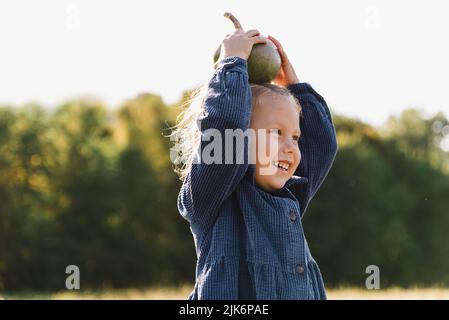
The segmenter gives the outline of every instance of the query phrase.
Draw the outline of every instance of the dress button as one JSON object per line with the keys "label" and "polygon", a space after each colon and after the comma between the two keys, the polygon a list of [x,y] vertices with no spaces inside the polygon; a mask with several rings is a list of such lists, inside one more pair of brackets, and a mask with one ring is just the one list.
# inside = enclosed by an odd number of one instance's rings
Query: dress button
{"label": "dress button", "polygon": [[295,222],[297,220],[297,216],[295,212],[293,211],[291,211],[289,215],[290,216],[290,220]]}
{"label": "dress button", "polygon": [[303,274],[305,269],[304,268],[302,265],[297,265],[295,269],[296,271],[296,273],[301,274]]}

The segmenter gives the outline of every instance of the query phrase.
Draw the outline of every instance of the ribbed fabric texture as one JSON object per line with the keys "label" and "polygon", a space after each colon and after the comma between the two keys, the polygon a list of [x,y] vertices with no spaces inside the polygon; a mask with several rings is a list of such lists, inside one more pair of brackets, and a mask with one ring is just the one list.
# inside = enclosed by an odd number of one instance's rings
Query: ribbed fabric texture
{"label": "ribbed fabric texture", "polygon": [[[298,83],[287,87],[301,102],[303,116],[299,118],[301,131],[299,146],[302,154],[301,162],[295,174],[282,189],[271,192],[264,191],[255,184],[254,177],[255,169],[245,156],[244,164],[224,164],[225,146],[222,151],[223,164],[194,163],[181,188],[177,203],[180,214],[189,222],[195,244],[197,258],[195,287],[187,299],[233,299],[326,299],[326,293],[319,267],[310,253],[304,234],[301,219],[309,203],[325,178],[333,162],[338,148],[330,111],[324,99],[307,83]],[[252,98],[248,77],[246,60],[238,57],[227,57],[221,61],[208,84],[208,92],[204,101],[205,115],[197,122],[202,132],[212,128],[220,131],[224,136],[225,129],[249,129]],[[245,138],[243,152],[247,155],[249,144]],[[200,151],[211,142],[202,141]]]}

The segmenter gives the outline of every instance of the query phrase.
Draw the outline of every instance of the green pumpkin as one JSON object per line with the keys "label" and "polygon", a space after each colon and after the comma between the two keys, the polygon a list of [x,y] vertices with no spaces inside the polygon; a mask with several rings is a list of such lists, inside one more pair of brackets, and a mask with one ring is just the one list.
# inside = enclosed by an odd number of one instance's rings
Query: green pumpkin
{"label": "green pumpkin", "polygon": [[[270,83],[276,76],[278,74],[281,67],[281,58],[275,45],[267,38],[267,43],[263,44],[259,43],[254,45],[247,61],[248,66],[249,82],[254,83]],[[233,22],[236,29],[241,28],[241,26],[237,19],[231,13],[225,13],[225,17],[229,18]],[[221,51],[221,44],[215,52],[213,59],[214,65],[219,60]]]}

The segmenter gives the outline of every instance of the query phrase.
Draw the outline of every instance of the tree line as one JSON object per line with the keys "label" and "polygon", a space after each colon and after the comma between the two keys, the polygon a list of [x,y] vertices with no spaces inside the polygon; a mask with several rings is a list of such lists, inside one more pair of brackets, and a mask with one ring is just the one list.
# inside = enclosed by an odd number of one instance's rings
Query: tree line
{"label": "tree line", "polygon": [[[168,105],[156,94],[142,94],[125,102],[115,110],[96,100],[83,99],[68,101],[51,110],[35,103],[18,107],[0,106],[0,291],[40,291],[64,289],[66,266],[75,264],[81,270],[81,288],[142,287],[154,285],[175,285],[194,281],[196,255],[188,224],[177,212],[176,201],[181,182],[173,171],[170,155],[171,142],[167,136],[190,92],[186,92],[178,103]],[[357,120],[338,115],[334,116],[340,150],[330,173],[308,209],[303,221],[309,244],[328,286],[347,285],[364,286],[367,265],[379,265],[382,286],[398,286],[449,284],[449,154],[440,148],[441,141],[449,136],[449,122],[441,112],[426,118],[419,110],[407,109],[400,116],[392,117],[381,127],[376,128]]]}

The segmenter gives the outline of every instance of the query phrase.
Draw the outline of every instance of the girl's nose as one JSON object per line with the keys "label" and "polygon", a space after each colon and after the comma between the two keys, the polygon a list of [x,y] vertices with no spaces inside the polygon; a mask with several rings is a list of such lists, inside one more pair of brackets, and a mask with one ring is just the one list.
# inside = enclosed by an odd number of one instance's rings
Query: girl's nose
{"label": "girl's nose", "polygon": [[290,139],[287,139],[283,141],[282,146],[283,151],[287,153],[292,153],[295,147],[295,146],[294,142]]}

